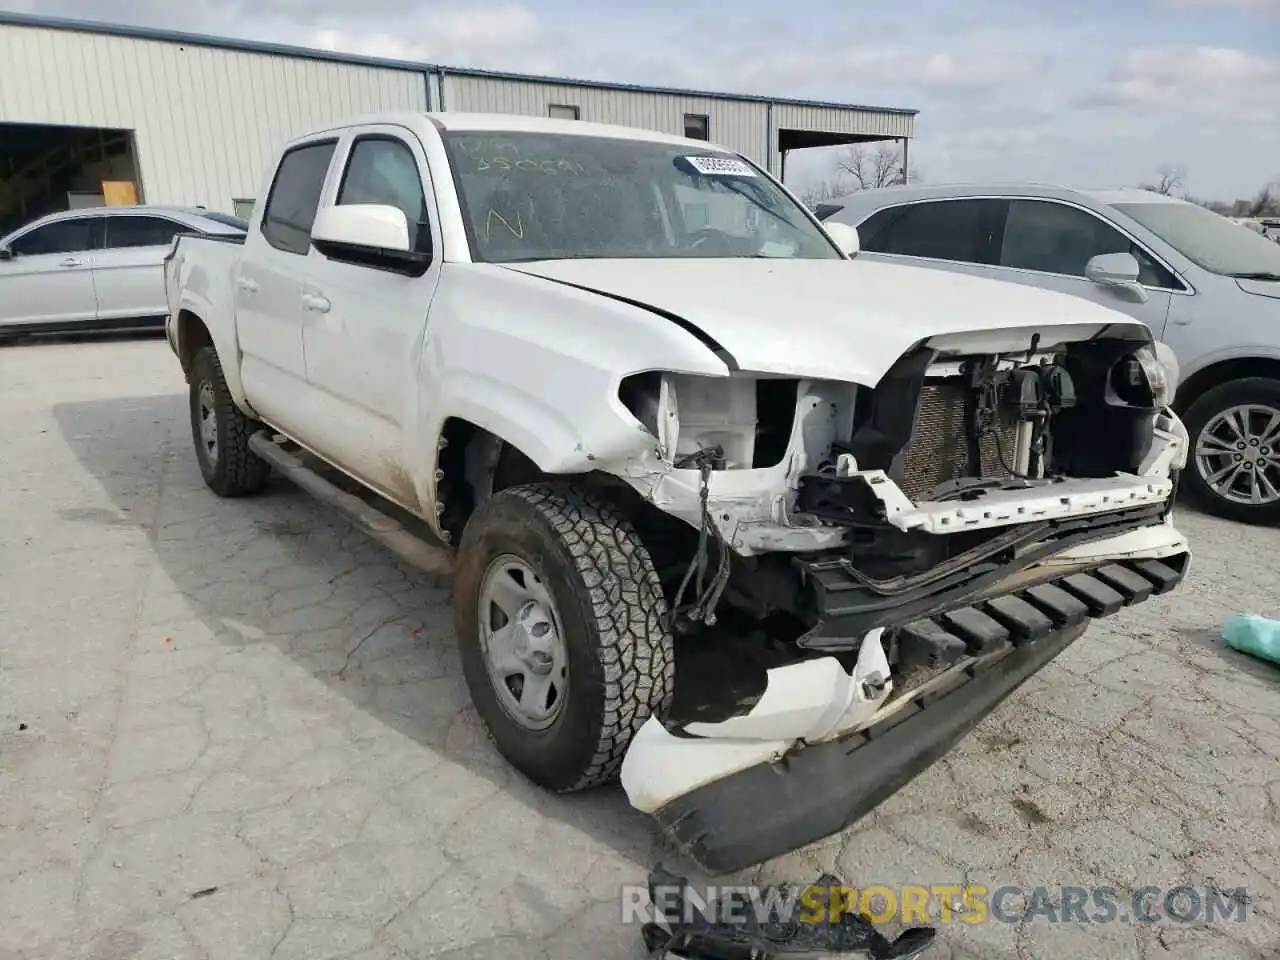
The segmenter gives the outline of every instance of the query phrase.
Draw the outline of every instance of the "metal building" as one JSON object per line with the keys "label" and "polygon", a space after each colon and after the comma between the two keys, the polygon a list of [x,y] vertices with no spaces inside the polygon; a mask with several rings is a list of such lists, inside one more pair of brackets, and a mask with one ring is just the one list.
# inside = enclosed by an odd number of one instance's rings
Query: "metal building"
{"label": "metal building", "polygon": [[382,59],[244,41],[0,12],[0,231],[59,208],[140,202],[191,205],[246,215],[256,198],[265,163],[282,142],[308,129],[353,115],[386,110],[459,110],[557,116],[636,126],[712,140],[742,153],[780,175],[789,150],[888,139],[909,143],[916,111],[518,75]]}

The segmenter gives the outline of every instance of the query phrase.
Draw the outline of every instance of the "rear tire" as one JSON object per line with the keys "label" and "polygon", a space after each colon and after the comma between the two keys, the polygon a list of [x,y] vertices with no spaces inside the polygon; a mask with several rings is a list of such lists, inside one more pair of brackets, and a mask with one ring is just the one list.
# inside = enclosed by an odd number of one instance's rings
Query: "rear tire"
{"label": "rear tire", "polygon": [[198,350],[193,359],[189,395],[191,427],[198,462],[206,485],[220,497],[240,497],[253,495],[265,488],[270,476],[270,465],[253,453],[249,446],[249,438],[263,426],[245,415],[236,405],[229,392],[217,353],[211,345]]}
{"label": "rear tire", "polygon": [[[1269,432],[1266,424],[1280,415],[1280,380],[1264,377],[1252,377],[1227,382],[1209,390],[1193,402],[1183,418],[1191,442],[1183,480],[1194,499],[1210,514],[1248,524],[1268,524],[1280,521],[1280,419]],[[1248,502],[1253,480],[1255,474],[1263,502]]]}
{"label": "rear tire", "polygon": [[455,619],[465,679],[477,710],[502,756],[532,781],[555,792],[573,792],[614,780],[633,736],[650,716],[670,706],[675,680],[673,640],[666,624],[666,602],[650,556],[630,522],[608,505],[568,483],[551,482],[506,488],[481,505],[466,524],[459,549],[454,588]]}

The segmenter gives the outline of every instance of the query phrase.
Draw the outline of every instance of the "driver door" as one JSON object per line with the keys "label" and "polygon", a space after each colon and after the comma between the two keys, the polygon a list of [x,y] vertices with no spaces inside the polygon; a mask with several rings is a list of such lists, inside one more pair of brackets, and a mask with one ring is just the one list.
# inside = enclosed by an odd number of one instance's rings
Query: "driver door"
{"label": "driver door", "polygon": [[99,315],[92,271],[92,252],[101,247],[103,234],[103,216],[84,216],[59,220],[37,227],[14,238],[8,246],[11,256],[0,260],[0,326],[37,324],[55,326],[93,323]]}
{"label": "driver door", "polygon": [[[419,391],[417,372],[428,312],[441,273],[438,255],[421,276],[409,276],[368,265],[332,259],[313,249],[303,268],[302,334],[311,412],[326,429],[316,436],[317,452],[339,464],[392,501],[414,511],[419,505],[409,465],[412,453],[405,446],[405,424],[416,416]],[[321,206],[368,203],[393,206],[404,212],[410,226],[411,245],[422,253],[442,249],[425,152],[413,133],[393,125],[370,125],[346,136],[339,148],[334,177]]]}

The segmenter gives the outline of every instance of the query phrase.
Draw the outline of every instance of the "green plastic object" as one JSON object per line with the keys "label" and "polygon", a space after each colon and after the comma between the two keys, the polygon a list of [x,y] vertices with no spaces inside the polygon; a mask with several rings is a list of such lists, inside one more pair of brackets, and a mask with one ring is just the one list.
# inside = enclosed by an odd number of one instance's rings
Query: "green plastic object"
{"label": "green plastic object", "polygon": [[1228,620],[1224,629],[1224,638],[1228,646],[1239,651],[1280,666],[1280,622],[1251,614],[1237,614]]}

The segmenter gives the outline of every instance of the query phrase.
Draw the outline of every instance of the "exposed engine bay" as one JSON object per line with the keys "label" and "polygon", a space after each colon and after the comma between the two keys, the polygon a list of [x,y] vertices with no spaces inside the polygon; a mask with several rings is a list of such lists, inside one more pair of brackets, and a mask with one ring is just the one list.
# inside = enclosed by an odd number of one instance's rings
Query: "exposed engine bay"
{"label": "exposed engine bay", "polygon": [[[624,381],[619,397],[653,436],[668,470],[654,480],[636,484],[664,514],[645,518],[646,539],[663,579],[681,647],[678,690],[668,729],[741,717],[764,696],[768,671],[827,654],[878,708],[893,691],[892,675],[917,667],[939,670],[981,647],[992,626],[1022,624],[975,602],[1107,564],[1127,538],[1137,560],[1186,550],[1167,522],[1178,469],[1185,460],[1186,433],[1166,408],[1174,376],[1149,342],[1104,337],[1042,350],[1034,333],[1026,350],[996,353],[948,353],[923,343],[904,354],[876,386],[745,376],[717,378],[650,373]],[[1071,609],[1115,611],[1110,595],[1102,605],[1076,596]],[[723,644],[728,635],[740,655],[727,671]],[[1152,525],[1172,538],[1151,540]]]}

